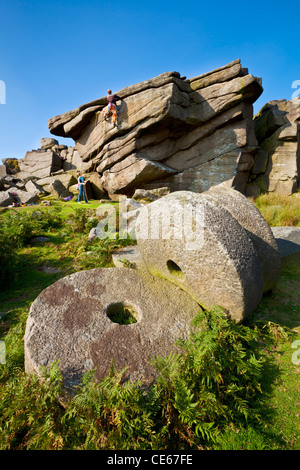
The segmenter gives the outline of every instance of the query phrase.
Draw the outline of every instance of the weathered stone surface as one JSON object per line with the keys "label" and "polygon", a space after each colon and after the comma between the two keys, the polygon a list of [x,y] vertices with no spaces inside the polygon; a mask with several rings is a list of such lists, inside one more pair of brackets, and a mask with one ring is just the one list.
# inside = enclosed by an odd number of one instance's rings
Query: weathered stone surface
{"label": "weathered stone surface", "polygon": [[4,177],[8,174],[7,173],[6,165],[0,165],[0,178]]}
{"label": "weathered stone surface", "polygon": [[20,179],[15,177],[15,175],[11,175],[9,174],[2,178],[1,180],[4,186],[3,190],[4,189],[8,189],[16,187],[20,189],[25,189],[25,185],[24,184]]}
{"label": "weathered stone surface", "polygon": [[280,256],[284,258],[294,254],[300,252],[300,227],[289,227],[281,226],[279,227],[272,227],[271,229],[274,236],[278,245]]}
{"label": "weathered stone surface", "polygon": [[252,242],[257,252],[262,268],[264,283],[264,292],[268,291],[275,287],[280,275],[280,270],[281,266],[279,252],[275,238],[269,225],[254,204],[238,191],[220,186],[210,188],[203,196],[211,198],[231,213],[234,217],[245,230]]}
{"label": "weathered stone surface", "polygon": [[[103,109],[106,104],[106,97],[101,98],[48,121],[51,134],[72,137],[76,142],[76,150],[83,163],[89,164],[89,171],[95,167],[102,178],[102,185],[112,198],[116,194],[132,195],[132,190],[138,188],[145,189],[145,185],[165,181],[172,190],[186,189],[196,191],[207,185],[205,176],[201,176],[203,166],[216,164],[214,185],[229,179],[236,186],[235,173],[243,173],[242,178],[238,174],[241,188],[245,186],[248,174],[254,162],[253,155],[257,149],[257,142],[254,131],[252,104],[262,92],[261,81],[249,74],[247,70],[242,68],[239,59],[213,71],[191,79],[181,78],[177,72],[166,73],[147,81],[120,90],[118,94],[123,100],[118,105],[118,126],[114,128],[103,119]],[[228,154],[235,157],[230,159],[230,166],[226,163]],[[227,171],[220,171],[223,161]],[[163,164],[165,172],[157,171]],[[216,162],[221,159],[221,165]]]}
{"label": "weathered stone surface", "polygon": [[18,188],[13,188],[7,192],[10,193],[16,196],[22,204],[32,204],[38,202],[39,198],[38,198],[37,194],[34,193],[21,190]]}
{"label": "weathered stone surface", "polygon": [[36,182],[29,180],[25,185],[26,191],[37,195],[40,196],[47,194],[43,187],[37,184]]}
{"label": "weathered stone surface", "polygon": [[32,175],[36,178],[41,179],[50,176],[54,172],[60,170],[62,166],[62,162],[60,156],[50,150],[34,150],[26,153],[26,155],[20,164],[20,170],[28,173]]}
{"label": "weathered stone surface", "polygon": [[12,200],[11,196],[10,196],[8,191],[0,191],[0,207],[7,207],[12,204]]}
{"label": "weathered stone surface", "polygon": [[66,189],[68,189],[73,185],[77,183],[77,180],[73,174],[69,173],[59,175],[55,176],[49,176],[45,178],[40,179],[36,181],[36,184],[42,187],[45,191],[50,192],[51,192],[51,184],[55,181],[59,181],[64,185]]}
{"label": "weathered stone surface", "polygon": [[50,149],[55,146],[58,145],[59,145],[59,143],[56,139],[50,138],[42,138],[40,141],[41,150],[42,149]]}
{"label": "weathered stone surface", "polygon": [[16,174],[19,170],[19,160],[16,158],[4,158],[3,160],[2,158],[2,162],[6,167],[8,175],[9,174]]}
{"label": "weathered stone surface", "polygon": [[299,143],[300,139],[299,135],[300,123],[300,98],[296,98],[289,101],[285,100],[271,101],[265,105],[254,119],[256,136],[260,145],[261,149],[257,154],[255,160],[254,165],[250,172],[250,185],[247,189],[247,194],[251,195],[254,188],[259,187],[261,191],[268,192],[276,192],[289,195],[296,191],[299,185],[300,147]]}
{"label": "weathered stone surface", "polygon": [[18,180],[19,179],[24,182],[24,184],[31,180],[33,180],[33,181],[37,179],[33,174],[28,172],[29,171],[21,171],[17,173]]}
{"label": "weathered stone surface", "polygon": [[186,191],[179,191],[149,204],[142,209],[137,219],[135,228],[138,246],[148,268],[152,274],[169,280],[188,292],[206,310],[218,305],[228,311],[231,317],[237,321],[241,321],[256,307],[260,300],[264,289],[261,265],[255,247],[246,232],[234,217],[221,205],[208,197]]}
{"label": "weathered stone surface", "polygon": [[95,199],[101,199],[105,197],[106,193],[102,185],[102,183],[100,175],[96,172],[91,172],[93,173],[87,173],[85,176],[86,181],[88,181],[91,187],[92,197]]}
{"label": "weathered stone surface", "polygon": [[138,247],[137,245],[133,245],[133,246],[122,248],[113,253],[112,254],[112,260],[115,266],[121,268],[127,268],[132,267],[130,268],[136,269],[144,265],[144,262]]}
{"label": "weathered stone surface", "polygon": [[64,185],[60,180],[56,179],[50,184],[50,190],[53,195],[57,198],[63,198],[71,196],[73,196],[73,195]]}
{"label": "weathered stone surface", "polygon": [[133,195],[133,199],[140,200],[153,201],[165,196],[169,194],[171,190],[167,187],[159,187],[161,188],[143,189],[136,189]]}
{"label": "weathered stone surface", "polygon": [[164,165],[157,162],[153,162],[145,159],[139,158],[132,154],[131,156],[113,166],[112,168],[104,172],[101,181],[103,186],[107,191],[109,193],[117,193],[126,194],[131,191],[134,192],[135,187],[141,182],[148,183],[146,182],[165,177],[175,173],[176,171]]}
{"label": "weathered stone surface", "polygon": [[63,161],[63,171],[78,170],[83,172],[90,171],[94,171],[94,166],[95,166],[92,161],[83,162],[82,158],[79,155],[75,147],[68,147],[68,149],[66,150],[62,150],[60,154],[60,156],[66,159]]}
{"label": "weathered stone surface", "polygon": [[[43,291],[32,304],[27,322],[24,340],[25,344],[25,367],[27,372],[39,374],[41,366],[49,367],[52,362],[60,360],[60,367],[62,371],[66,389],[70,392],[71,388],[77,385],[84,372],[96,368],[96,380],[104,378],[109,372],[112,358],[118,371],[128,366],[127,370],[124,374],[124,380],[140,380],[146,385],[150,385],[155,378],[155,371],[148,361],[152,356],[169,354],[174,348],[175,341],[180,337],[187,338],[190,331],[190,323],[199,310],[199,305],[195,302],[182,290],[170,283],[152,276],[145,270],[127,269],[125,277],[123,268],[102,268],[76,273],[61,279]],[[130,325],[121,325],[113,322],[109,317],[112,313],[123,313],[125,308],[131,311],[137,322]]]}

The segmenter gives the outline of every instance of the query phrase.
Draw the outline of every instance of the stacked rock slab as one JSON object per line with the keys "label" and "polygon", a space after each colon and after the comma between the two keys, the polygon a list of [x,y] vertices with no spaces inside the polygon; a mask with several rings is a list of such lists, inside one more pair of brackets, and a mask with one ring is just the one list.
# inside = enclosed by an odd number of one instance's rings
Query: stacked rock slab
{"label": "stacked rock slab", "polygon": [[[96,368],[95,380],[102,380],[109,372],[112,359],[118,372],[128,367],[123,376],[124,380],[140,380],[147,388],[156,379],[156,373],[149,360],[155,356],[166,355],[175,350],[175,343],[178,338],[188,339],[193,318],[202,309],[222,307],[233,320],[240,322],[258,305],[266,285],[274,287],[278,274],[269,272],[278,266],[276,244],[263,218],[254,213],[247,198],[233,190],[215,188],[205,194],[196,194],[188,191],[174,192],[141,208],[136,223],[138,249],[134,264],[135,268],[102,268],[81,272],[65,277],[43,291],[32,304],[27,322],[25,336],[25,366],[27,371],[40,375],[42,366],[48,366],[59,360],[68,396],[72,395],[84,373]],[[128,314],[135,318],[136,322],[129,325],[121,325],[114,317]],[[263,247],[270,264],[263,262]],[[251,222],[238,211],[248,212]]]}
{"label": "stacked rock slab", "polygon": [[50,150],[45,150],[41,149],[28,152],[24,158],[19,164],[21,172],[28,173],[39,179],[44,178],[49,176],[57,171],[61,170],[62,166],[62,161],[58,154]]}
{"label": "stacked rock slab", "polygon": [[262,192],[274,192],[289,195],[296,191],[299,184],[300,150],[300,98],[295,98],[289,101],[285,100],[277,100],[271,101],[265,105],[254,119],[256,136],[260,147],[260,149],[256,156],[254,165],[250,173],[250,181],[247,187],[247,194],[252,195],[256,195]]}
{"label": "stacked rock slab", "polygon": [[119,111],[118,126],[114,129],[110,122],[104,121],[103,110],[107,103],[104,97],[81,106],[74,110],[49,120],[49,131],[55,135],[73,138],[76,142],[76,149],[82,160],[98,170],[101,176],[103,187],[112,198],[117,194],[132,195],[136,188],[149,189],[149,185],[153,188],[160,185],[167,186],[173,191],[186,190],[201,192],[208,190],[210,186],[226,181],[243,192],[257,149],[257,141],[254,133],[252,104],[262,93],[261,81],[249,74],[247,69],[242,68],[239,59],[210,72],[190,79],[182,78],[178,72],[168,72],[151,79],[120,90],[118,94],[123,100],[118,105]]}

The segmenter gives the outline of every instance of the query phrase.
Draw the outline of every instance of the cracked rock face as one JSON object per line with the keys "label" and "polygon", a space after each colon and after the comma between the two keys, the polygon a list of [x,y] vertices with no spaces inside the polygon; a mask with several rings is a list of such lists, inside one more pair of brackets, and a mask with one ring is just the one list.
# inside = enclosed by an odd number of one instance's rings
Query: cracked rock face
{"label": "cracked rock face", "polygon": [[289,100],[274,100],[265,104],[260,111],[254,118],[255,130],[260,149],[255,158],[254,164],[249,175],[249,183],[246,189],[247,194],[256,196],[261,192],[271,192],[289,195],[297,191],[300,183],[299,177],[300,159],[300,97]]}
{"label": "cracked rock face", "polygon": [[188,190],[199,192],[206,191],[211,186],[226,181],[243,192],[249,172],[253,165],[257,144],[252,120],[253,112],[252,105],[262,92],[261,82],[241,67],[240,59],[210,72],[191,79],[182,78],[178,72],[167,72],[149,80],[124,88],[117,93],[122,99],[118,104],[118,126],[114,128],[109,121],[104,121],[103,110],[107,103],[105,97],[83,105],[74,110],[49,120],[49,129],[52,134],[75,139],[77,152],[82,161],[99,171],[103,187],[109,195],[124,194],[131,196],[137,187],[147,189],[167,185],[171,191]]}

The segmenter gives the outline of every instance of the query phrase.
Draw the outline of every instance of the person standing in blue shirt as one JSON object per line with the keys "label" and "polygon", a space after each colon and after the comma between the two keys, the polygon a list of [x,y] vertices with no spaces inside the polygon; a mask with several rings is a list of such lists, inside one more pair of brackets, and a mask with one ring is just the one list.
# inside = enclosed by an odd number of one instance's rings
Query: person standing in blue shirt
{"label": "person standing in blue shirt", "polygon": [[79,192],[78,197],[78,203],[81,203],[82,194],[84,197],[84,199],[87,204],[89,203],[87,199],[85,188],[85,182],[84,177],[83,177],[81,172],[79,171],[77,172],[78,182],[78,188]]}

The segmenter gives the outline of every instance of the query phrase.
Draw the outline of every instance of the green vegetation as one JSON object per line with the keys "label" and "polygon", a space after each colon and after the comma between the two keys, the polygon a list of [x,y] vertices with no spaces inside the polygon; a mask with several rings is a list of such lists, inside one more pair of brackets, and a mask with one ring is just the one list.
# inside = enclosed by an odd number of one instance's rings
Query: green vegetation
{"label": "green vegetation", "polygon": [[258,197],[253,201],[264,217],[268,222],[270,226],[293,226],[300,227],[300,191],[290,196],[285,196],[280,194],[274,193],[275,194],[269,193],[263,194]]}
{"label": "green vegetation", "polygon": [[[35,377],[24,372],[24,351],[23,338],[30,305],[40,292],[58,279],[78,270],[112,266],[111,253],[119,247],[134,244],[133,240],[107,239],[89,241],[87,235],[100,219],[96,214],[97,203],[79,206],[72,203],[54,203],[48,208],[34,206],[4,211],[0,216],[0,340],[4,341],[6,349],[6,364],[0,364],[0,449],[47,449],[56,450],[79,449],[220,449],[255,450],[300,449],[299,406],[299,364],[291,359],[296,350],[292,346],[300,337],[299,310],[300,268],[296,265],[283,267],[279,283],[271,294],[264,296],[260,304],[243,325],[237,325],[226,318],[220,310],[205,312],[195,318],[190,339],[179,343],[180,352],[164,358],[158,357],[152,360],[159,375],[156,384],[147,392],[137,384],[121,384],[122,371],[116,371],[112,363],[110,375],[98,385],[93,381],[93,371],[84,377],[79,391],[65,409],[61,404],[62,380],[58,363],[54,363],[42,383]],[[293,199],[275,203],[272,196],[260,196],[256,204],[271,225],[300,225]],[[126,323],[134,322],[134,312],[124,306],[122,311],[118,308],[111,312],[117,322]],[[46,236],[50,241],[35,243],[31,240],[36,236]],[[269,211],[269,206],[281,206],[274,211]]]}

